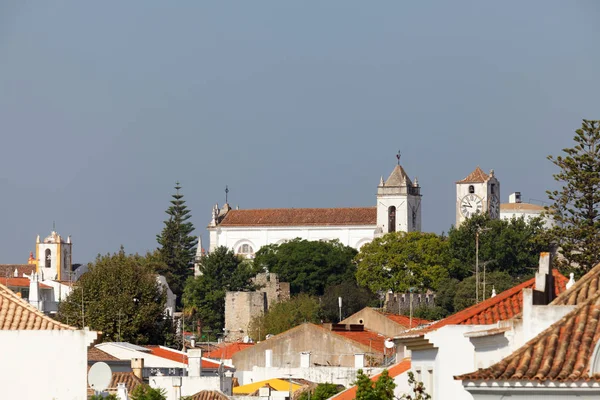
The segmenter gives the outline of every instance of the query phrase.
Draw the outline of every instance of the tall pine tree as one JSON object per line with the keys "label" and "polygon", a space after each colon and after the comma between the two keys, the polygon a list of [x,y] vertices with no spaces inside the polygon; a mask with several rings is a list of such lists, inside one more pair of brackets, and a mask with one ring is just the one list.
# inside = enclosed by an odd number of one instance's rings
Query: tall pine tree
{"label": "tall pine tree", "polygon": [[557,224],[551,231],[551,238],[558,247],[559,251],[563,258],[561,263],[563,267],[574,267],[576,273],[583,274],[600,261],[600,257],[597,250],[600,246],[600,220],[599,216],[600,198],[600,121],[583,120],[581,128],[576,130],[574,138],[575,147],[562,149],[564,154],[556,157],[551,156],[547,158],[560,168],[559,173],[553,175],[555,180],[563,185],[561,189],[547,192],[552,205],[546,208]]}
{"label": "tall pine tree", "polygon": [[178,304],[181,304],[181,297],[186,279],[192,275],[193,265],[197,242],[197,237],[192,235],[194,228],[193,224],[189,220],[191,217],[190,211],[185,204],[184,196],[180,192],[181,187],[178,181],[175,186],[176,192],[172,197],[171,205],[166,211],[168,218],[164,223],[164,227],[161,234],[156,236],[159,244],[158,250],[160,255],[161,260],[165,263],[166,268],[157,272],[165,276],[171,289],[177,296]]}

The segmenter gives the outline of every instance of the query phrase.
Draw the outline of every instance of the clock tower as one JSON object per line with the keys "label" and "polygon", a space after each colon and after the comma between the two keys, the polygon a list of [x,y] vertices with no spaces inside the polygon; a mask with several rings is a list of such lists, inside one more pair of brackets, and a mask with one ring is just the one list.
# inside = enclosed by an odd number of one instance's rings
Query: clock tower
{"label": "clock tower", "polygon": [[420,188],[417,178],[412,182],[400,164],[398,155],[398,163],[386,181],[384,182],[382,177],[378,186],[377,193],[377,228],[376,233],[379,235],[399,231],[409,232],[416,231],[421,231],[421,199]]}
{"label": "clock tower", "polygon": [[461,181],[456,182],[457,197],[456,204],[456,228],[468,218],[475,214],[482,213],[488,213],[492,219],[498,219],[500,215],[500,183],[496,178],[493,170],[491,170],[489,176],[478,166],[474,171]]}

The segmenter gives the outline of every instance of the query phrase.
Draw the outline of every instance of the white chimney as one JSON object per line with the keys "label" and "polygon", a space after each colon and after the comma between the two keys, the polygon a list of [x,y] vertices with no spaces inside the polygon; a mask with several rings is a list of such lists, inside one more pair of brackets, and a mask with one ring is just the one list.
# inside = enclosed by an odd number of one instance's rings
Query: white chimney
{"label": "white chimney", "polygon": [[520,203],[522,202],[521,197],[521,193],[519,192],[515,192],[509,195],[509,203]]}
{"label": "white chimney", "polygon": [[128,393],[125,383],[118,383],[117,389],[117,393],[116,395],[118,400],[129,400]]}
{"label": "white chimney", "polygon": [[364,368],[365,364],[365,354],[363,353],[359,353],[354,355],[354,359],[355,363],[354,367],[358,369]]}
{"label": "white chimney", "polygon": [[30,304],[36,308],[41,311],[41,304],[39,294],[39,285],[38,274],[35,272],[33,272],[30,279],[29,296],[28,300]]}
{"label": "white chimney", "polygon": [[188,376],[193,377],[200,377],[201,375],[202,368],[201,364],[202,360],[202,349],[190,349],[187,351],[188,363]]}
{"label": "white chimney", "polygon": [[265,350],[265,368],[271,368],[272,366],[272,349],[269,349]]}
{"label": "white chimney", "polygon": [[310,363],[311,353],[309,352],[302,352],[301,354],[300,367],[303,368],[310,368]]}

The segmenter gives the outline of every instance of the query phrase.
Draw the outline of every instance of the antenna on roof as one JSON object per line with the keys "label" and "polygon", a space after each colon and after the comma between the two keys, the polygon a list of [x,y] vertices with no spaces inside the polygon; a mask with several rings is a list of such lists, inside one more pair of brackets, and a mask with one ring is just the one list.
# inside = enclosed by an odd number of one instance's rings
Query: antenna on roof
{"label": "antenna on roof", "polygon": [[52,229],[54,233],[55,229],[55,221],[53,221],[53,229]]}
{"label": "antenna on roof", "polygon": [[400,149],[396,155],[397,160],[397,164],[400,165],[400,161],[401,155]]}
{"label": "antenna on roof", "polygon": [[228,196],[229,190],[227,185],[226,184],[225,193],[225,202],[227,205],[228,201]]}

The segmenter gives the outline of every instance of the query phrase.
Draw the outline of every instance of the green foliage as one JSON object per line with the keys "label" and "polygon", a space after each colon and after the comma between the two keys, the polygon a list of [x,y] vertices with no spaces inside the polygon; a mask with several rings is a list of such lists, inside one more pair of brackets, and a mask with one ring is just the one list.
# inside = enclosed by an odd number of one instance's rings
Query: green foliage
{"label": "green foliage", "polygon": [[165,318],[164,311],[166,296],[156,279],[152,266],[155,262],[152,256],[126,255],[122,247],[119,252],[111,255],[98,256],[94,263],[89,265],[89,271],[80,278],[69,297],[60,304],[57,319],[70,325],[80,327],[87,326],[94,330],[103,331],[103,339],[111,341],[127,341],[140,344],[164,344],[166,335],[172,328],[171,319]]}
{"label": "green foliage", "polygon": [[347,281],[354,281],[355,266],[352,260],[357,253],[355,249],[343,245],[337,241],[311,241],[300,239],[295,239],[279,245],[275,244],[264,246],[257,252],[254,261],[257,268],[278,274],[281,281],[290,283],[290,290],[292,294],[303,293],[314,295],[323,295],[325,287]]}
{"label": "green foliage", "polygon": [[390,400],[394,399],[394,390],[396,386],[393,379],[389,375],[387,369],[384,369],[376,382],[374,382],[365,374],[364,374],[362,369],[357,370],[357,378],[354,383],[357,387],[355,399],[358,400]]}
{"label": "green foliage", "polygon": [[267,334],[278,334],[306,322],[320,323],[320,317],[321,311],[319,301],[315,298],[306,294],[300,294],[291,298],[290,300],[277,303],[270,308],[264,315],[256,317],[251,321],[249,328],[250,336],[257,341],[264,340]]}
{"label": "green foliage", "polygon": [[377,305],[377,297],[366,288],[357,286],[355,282],[346,281],[339,284],[326,287],[325,293],[321,298],[321,306],[323,313],[322,315],[325,321],[332,322],[339,322],[339,308],[338,297],[342,297],[342,320],[368,306]]}
{"label": "green foliage", "polygon": [[600,220],[599,216],[600,198],[600,121],[583,120],[581,128],[576,130],[574,138],[575,145],[571,148],[566,148],[562,150],[564,154],[556,157],[551,156],[547,158],[561,170],[552,176],[562,186],[561,190],[546,191],[553,205],[545,209],[552,216],[557,224],[550,232],[550,237],[557,246],[563,257],[562,267],[572,266],[577,267],[575,271],[578,275],[582,275],[594,266],[600,260],[597,250],[600,246]]}
{"label": "green foliage", "polygon": [[167,399],[165,390],[161,388],[153,388],[148,385],[144,384],[136,387],[129,396],[131,400],[165,400]]}
{"label": "green foliage", "polygon": [[[450,314],[445,308],[439,306],[435,306],[431,307],[422,306],[416,308],[413,312],[413,316],[417,318],[424,319],[431,321],[436,321],[444,318]],[[404,314],[409,315],[409,310],[405,310]]]}
{"label": "green foliage", "polygon": [[412,371],[409,371],[408,374],[409,379],[408,380],[409,385],[411,388],[412,394],[408,393],[404,394],[399,398],[402,400],[430,400],[431,396],[427,393],[423,383],[415,379]]}
{"label": "green foliage", "polygon": [[326,400],[333,396],[341,391],[337,384],[330,383],[319,383],[313,390],[309,392],[304,392],[299,396],[297,400]]}
{"label": "green foliage", "polygon": [[480,229],[479,240],[479,254],[480,272],[485,264],[488,271],[498,270],[507,272],[513,276],[529,275],[534,271],[537,265],[540,252],[547,251],[549,246],[539,239],[545,234],[540,219],[534,219],[528,223],[522,218],[514,218],[510,220],[490,219],[487,214],[478,214],[469,218],[458,228],[451,227],[448,235],[451,260],[450,276],[461,280],[474,273],[476,261],[476,232]]}
{"label": "green foliage", "polygon": [[186,309],[195,309],[198,317],[202,324],[203,328],[208,328],[214,331],[222,332],[224,321],[225,295],[227,291],[241,291],[254,289],[251,279],[255,274],[251,264],[235,255],[233,251],[224,246],[220,246],[200,260],[200,270],[202,274],[195,278],[190,278],[186,283],[183,296],[183,302]]}
{"label": "green foliage", "polygon": [[89,397],[88,400],[119,400],[119,398],[115,395],[117,394],[112,394],[104,395],[100,394],[96,394]]}
{"label": "green foliage", "polygon": [[159,244],[159,252],[161,259],[164,263],[164,268],[158,269],[157,272],[165,277],[171,289],[178,297],[178,301],[180,301],[186,279],[192,275],[193,264],[197,242],[197,237],[192,235],[194,228],[193,224],[188,221],[191,217],[190,211],[185,204],[184,196],[180,193],[181,186],[177,183],[175,187],[176,193],[172,196],[171,205],[166,211],[168,218],[164,223],[164,227],[161,234],[156,236]]}
{"label": "green foliage", "polygon": [[431,233],[409,232],[393,232],[376,239],[369,243],[364,245],[356,258],[358,264],[356,278],[359,285],[367,287],[373,292],[392,290],[396,292],[406,292],[413,286],[418,291],[424,291],[428,289],[437,290],[440,281],[448,276],[447,267],[450,262],[448,247],[448,240],[444,237]]}
{"label": "green foliage", "polygon": [[[456,294],[457,288],[460,282],[458,279],[448,277],[440,281],[440,283],[435,295],[435,303],[436,307],[440,307],[441,309],[445,310],[446,315],[445,316],[453,314],[455,311],[454,306],[454,302]],[[422,317],[428,319],[428,318]]]}
{"label": "green foliage", "polygon": [[[485,299],[490,298],[494,287],[497,294],[512,287],[529,277],[524,277],[520,279],[513,278],[506,271],[493,271],[486,274]],[[475,277],[472,276],[465,279],[457,285],[454,300],[454,311],[457,312],[474,304],[475,304],[476,291],[475,284]],[[482,294],[482,285],[480,291],[480,297]],[[483,282],[483,274],[480,275]]]}

